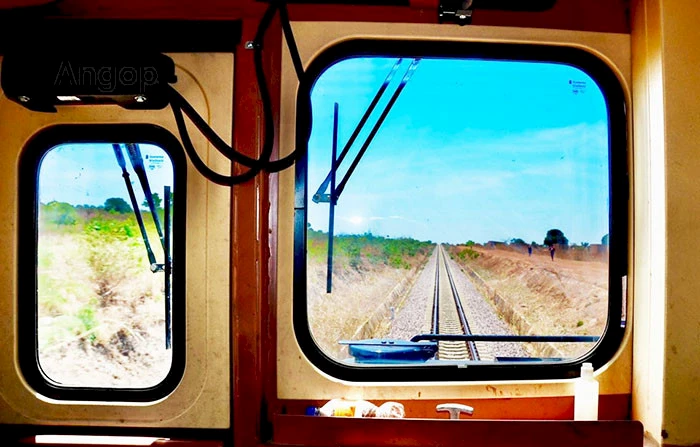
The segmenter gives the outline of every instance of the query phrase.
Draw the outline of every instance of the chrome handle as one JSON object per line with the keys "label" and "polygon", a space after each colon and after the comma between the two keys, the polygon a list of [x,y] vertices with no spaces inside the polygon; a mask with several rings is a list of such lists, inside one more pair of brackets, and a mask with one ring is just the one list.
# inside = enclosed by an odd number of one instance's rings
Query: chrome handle
{"label": "chrome handle", "polygon": [[450,419],[459,419],[461,413],[465,413],[468,415],[472,415],[474,410],[472,407],[466,405],[455,403],[447,403],[443,404],[436,405],[436,412],[445,411],[449,412]]}

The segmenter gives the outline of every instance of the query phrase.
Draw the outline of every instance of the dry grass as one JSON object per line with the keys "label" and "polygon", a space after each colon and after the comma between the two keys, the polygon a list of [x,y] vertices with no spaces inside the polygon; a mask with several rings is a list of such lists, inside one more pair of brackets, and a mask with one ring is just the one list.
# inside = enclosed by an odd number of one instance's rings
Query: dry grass
{"label": "dry grass", "polygon": [[[80,221],[72,225],[42,225],[39,241],[38,290],[38,324],[39,362],[43,371],[50,379],[66,386],[129,387],[141,388],[156,385],[165,377],[171,366],[171,351],[165,349],[163,273],[151,273],[142,240],[132,216],[121,215],[111,216],[104,215],[94,220]],[[153,245],[159,241],[151,224],[149,237]],[[162,250],[155,255],[162,261]]]}
{"label": "dry grass", "polygon": [[351,339],[361,325],[369,319],[376,309],[390,299],[390,293],[398,283],[417,274],[428,259],[429,248],[411,257],[403,259],[409,268],[395,267],[389,264],[372,262],[363,257],[359,264],[353,262],[354,268],[348,263],[336,262],[334,266],[332,294],[326,293],[326,264],[317,259],[309,259],[307,265],[307,300],[309,324],[315,341],[324,352],[337,359],[347,358],[347,347],[337,342]]}

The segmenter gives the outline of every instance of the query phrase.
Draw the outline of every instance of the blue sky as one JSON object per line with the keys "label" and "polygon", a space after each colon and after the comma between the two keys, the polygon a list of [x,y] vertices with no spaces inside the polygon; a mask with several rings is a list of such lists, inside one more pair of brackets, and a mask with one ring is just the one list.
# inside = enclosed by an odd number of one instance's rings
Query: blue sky
{"label": "blue sky", "polygon": [[[39,180],[39,201],[44,204],[53,201],[65,202],[75,205],[88,205],[101,206],[110,197],[121,197],[131,205],[131,203],[121,170],[111,144],[98,144],[81,143],[59,145],[46,153],[41,162]],[[139,146],[149,180],[151,191],[163,198],[164,185],[170,186],[173,193],[173,167],[168,155],[160,148],[153,145],[143,144]],[[138,203],[141,205],[145,199],[142,188],[131,164],[123,144],[122,151]]]}
{"label": "blue sky", "polygon": [[[548,229],[561,229],[572,243],[598,243],[608,231],[608,141],[606,104],[598,85],[583,71],[563,64],[500,61],[422,59],[339,199],[336,209],[335,234],[371,232],[376,235],[413,238],[447,243],[501,241],[516,238],[542,243]],[[309,196],[314,193],[329,170],[332,139],[333,103],[339,102],[339,151],[344,145],[397,58],[356,58],[343,60],[328,68],[318,79],[312,91],[313,129],[309,145]],[[412,61],[405,58],[378,106],[337,174],[341,178]],[[313,228],[328,231],[328,204],[309,202],[309,221]]]}

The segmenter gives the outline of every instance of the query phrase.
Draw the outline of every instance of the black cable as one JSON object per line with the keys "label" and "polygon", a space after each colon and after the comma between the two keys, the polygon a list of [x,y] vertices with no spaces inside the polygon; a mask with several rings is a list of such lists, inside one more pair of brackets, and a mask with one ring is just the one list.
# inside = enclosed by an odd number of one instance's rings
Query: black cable
{"label": "black cable", "polygon": [[[273,122],[272,103],[263,67],[262,52],[262,42],[276,12],[279,8],[281,24],[298,80],[302,82],[304,71],[289,21],[286,5],[283,0],[272,0],[261,20],[253,43],[255,72],[263,109],[263,116],[265,129],[260,157],[256,159],[243,154],[225,143],[178,91],[169,86],[171,95],[170,102],[183,144],[193,164],[201,174],[217,184],[228,186],[241,183],[251,179],[261,171],[278,172],[291,166],[300,158],[304,151],[296,149],[290,154],[281,159],[271,161],[275,132]],[[197,153],[189,137],[182,112],[186,115],[212,145],[223,155],[230,160],[251,168],[243,174],[228,176],[219,174],[207,167]],[[305,142],[310,137],[311,127],[310,122],[305,133]],[[308,98],[310,111],[310,98]]]}
{"label": "black cable", "polygon": [[192,122],[222,155],[226,156],[228,159],[249,167],[254,167],[260,161],[249,157],[229,147],[227,143],[216,134],[206,122],[186,100],[178,91],[168,85],[170,89],[171,99],[171,106],[179,108]]}
{"label": "black cable", "polygon": [[[286,5],[285,1],[280,1],[279,11],[281,25],[299,83],[303,82],[305,73],[289,21]],[[304,154],[304,150],[295,149],[293,152],[278,160],[269,162],[265,169],[268,173],[279,172],[293,165]],[[308,127],[305,130],[303,141],[308,142],[311,131],[311,113],[309,113],[310,118]],[[307,106],[309,111],[311,111],[311,101],[309,96]]]}
{"label": "black cable", "polygon": [[[281,25],[298,80],[301,84],[303,82],[305,73],[291,27],[288,16],[288,12],[286,8],[286,3],[282,0],[279,7]],[[278,160],[269,162],[265,169],[268,173],[278,172],[291,166],[302,157],[305,150],[295,149],[292,153]],[[307,142],[310,137],[312,121],[310,112],[308,127],[305,130],[302,141]],[[311,112],[311,102],[310,97],[307,100],[307,108]]]}
{"label": "black cable", "polygon": [[[259,92],[263,106],[264,131],[263,144],[260,160],[264,160],[265,165],[269,162],[273,151],[275,134],[272,107],[272,102],[268,88],[263,67],[262,52],[262,47],[265,34],[278,7],[277,1],[272,1],[261,21],[255,36],[254,45],[254,63]],[[264,164],[259,168],[264,170]]]}
{"label": "black cable", "polygon": [[204,177],[217,184],[224,186],[232,186],[249,180],[260,172],[260,168],[251,168],[243,174],[231,176],[222,175],[212,170],[202,161],[193,145],[187,132],[186,126],[182,112],[177,106],[171,103],[171,107],[174,115],[184,148],[194,166]]}
{"label": "black cable", "polygon": [[[261,44],[264,35],[272,20],[277,9],[277,4],[271,4],[265,13],[258,27],[255,38],[256,43],[254,50],[256,73],[261,99],[263,103],[265,127],[265,136],[261,155],[259,159],[253,159],[228,146],[184,98],[174,88],[170,87],[171,98],[170,103],[183,144],[193,164],[201,174],[215,183],[226,186],[230,186],[250,180],[262,170],[271,156],[273,146],[272,139],[267,137],[271,134],[274,138],[274,129],[272,129],[272,120],[271,101],[262,67]],[[251,168],[242,174],[228,176],[217,173],[206,166],[196,151],[189,136],[182,113],[184,112],[217,150],[229,159]]]}
{"label": "black cable", "polygon": [[305,74],[299,53],[291,27],[285,2],[281,1],[279,6],[280,20],[282,28],[297,76],[297,78],[300,82]]}

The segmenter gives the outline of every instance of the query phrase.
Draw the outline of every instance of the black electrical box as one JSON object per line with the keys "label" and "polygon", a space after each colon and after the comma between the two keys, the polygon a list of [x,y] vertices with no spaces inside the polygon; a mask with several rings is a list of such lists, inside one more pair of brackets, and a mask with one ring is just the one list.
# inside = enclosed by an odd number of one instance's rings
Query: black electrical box
{"label": "black electrical box", "polygon": [[34,49],[27,47],[7,52],[3,57],[0,72],[0,85],[6,97],[31,110],[42,112],[57,112],[56,106],[69,105],[115,104],[128,109],[144,110],[161,109],[169,104],[169,83],[176,83],[175,66],[173,60],[165,55],[157,52],[143,52],[104,48],[93,50],[66,49],[53,45]]}

